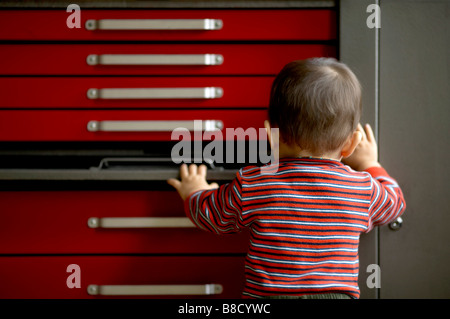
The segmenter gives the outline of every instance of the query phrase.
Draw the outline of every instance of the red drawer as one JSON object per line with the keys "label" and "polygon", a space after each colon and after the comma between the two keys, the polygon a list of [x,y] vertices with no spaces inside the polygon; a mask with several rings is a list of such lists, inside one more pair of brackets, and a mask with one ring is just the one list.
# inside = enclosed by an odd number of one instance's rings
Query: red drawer
{"label": "red drawer", "polygon": [[[105,111],[91,110],[82,111],[76,110],[0,110],[0,141],[147,141],[171,141],[172,126],[189,128],[185,124],[193,124],[195,120],[201,120],[203,124],[222,126],[221,135],[205,131],[203,135],[204,140],[211,139],[211,135],[215,134],[216,138],[232,139],[234,136],[229,135],[226,129],[234,129],[241,128],[245,130],[253,127],[258,134],[257,138],[266,138],[259,136],[259,128],[264,128],[263,123],[267,116],[267,111],[263,109],[253,110],[148,110],[144,111],[130,110]],[[115,124],[126,122],[124,127],[107,131],[93,128],[93,123],[100,127],[108,122]],[[139,127],[140,131],[128,131],[144,121],[145,127]],[[148,131],[148,128],[153,129],[157,124],[160,131]],[[248,130],[251,139],[255,139],[251,135],[253,130]],[[174,120],[183,121],[183,123],[173,122]],[[179,136],[176,140],[180,140]]]}
{"label": "red drawer", "polygon": [[[336,16],[335,11],[329,9],[309,10],[290,9],[286,10],[144,10],[97,10],[81,9],[81,28],[68,28],[66,22],[70,14],[63,10],[6,10],[0,11],[0,40],[123,40],[127,41],[138,40],[153,41],[196,40],[247,40],[251,41],[266,40],[327,40],[336,38]],[[212,29],[221,23],[221,28],[214,30],[127,30],[87,30],[85,26],[87,20],[100,20],[103,19],[113,19],[117,20],[130,19],[134,20],[151,19],[209,19],[220,20],[218,24],[213,23]],[[165,21],[172,27],[176,28],[180,21]]]}
{"label": "red drawer", "polygon": [[[64,78],[46,77],[8,78],[2,77],[0,81],[1,94],[0,107],[7,108],[127,108],[192,108],[255,107],[262,108],[268,105],[270,90],[273,81],[273,77],[178,77],[174,78],[166,77],[88,77]],[[138,99],[138,93],[144,90],[148,92]],[[95,89],[97,93],[96,97],[91,94]],[[129,88],[134,91],[128,92]]]}
{"label": "red drawer", "polygon": [[[190,257],[186,256],[178,257],[122,256],[25,256],[23,257],[0,257],[0,298],[5,299],[96,299],[119,298],[204,298],[209,299],[218,298],[231,299],[240,298],[244,283],[244,257]],[[161,293],[169,284],[177,294],[173,295],[140,295],[128,296],[122,295],[114,296],[92,295],[87,292],[90,285],[97,285],[101,292],[103,285],[132,285],[132,291],[136,291],[136,286],[149,285],[150,290]],[[79,266],[81,288],[68,288],[67,283],[68,278],[74,271],[66,268],[73,264]],[[214,284],[217,294],[205,295],[188,294],[180,291],[198,290],[198,286],[204,286]],[[163,285],[159,289],[153,285]],[[184,287],[193,285],[197,287]],[[73,282],[71,277],[68,282]],[[89,290],[93,291],[91,286]]]}
{"label": "red drawer", "polygon": [[[246,233],[221,236],[193,227],[183,227],[186,221],[189,222],[184,213],[182,201],[175,191],[36,191],[10,192],[0,192],[0,209],[2,220],[0,227],[0,254],[95,254],[182,253],[246,253],[248,241]],[[99,225],[105,217],[117,224],[112,228],[106,228],[107,219],[103,227],[92,228],[93,218],[100,218]],[[137,223],[142,227],[142,222],[147,223],[147,228],[133,228]],[[183,218],[173,221],[174,216]]]}
{"label": "red drawer", "polygon": [[[276,75],[284,65],[291,61],[321,56],[336,57],[336,48],[330,45],[306,44],[301,45],[291,44],[264,45],[260,44],[168,44],[163,45],[141,44],[84,44],[80,45],[66,44],[39,44],[35,45],[20,44],[16,45],[0,45],[0,74],[7,75]],[[143,64],[142,57],[136,57],[132,55],[145,55],[147,65]],[[166,55],[164,60],[157,55]],[[134,62],[138,65],[129,65]]]}

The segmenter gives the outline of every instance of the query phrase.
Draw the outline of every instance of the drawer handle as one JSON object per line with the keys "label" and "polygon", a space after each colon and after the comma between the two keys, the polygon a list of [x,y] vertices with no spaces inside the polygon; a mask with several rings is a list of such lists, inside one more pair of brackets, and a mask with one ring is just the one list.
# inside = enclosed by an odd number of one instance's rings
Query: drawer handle
{"label": "drawer handle", "polygon": [[[131,163],[135,164],[133,165],[158,164],[173,165],[173,158],[157,157],[152,157],[148,158],[140,157],[135,158],[133,157],[114,157],[110,158],[108,157],[102,159],[99,163],[98,167],[91,167],[91,169],[106,169],[112,166],[117,165],[125,165]],[[208,169],[216,169],[214,161],[210,158],[196,158],[186,157],[185,159],[181,158],[179,159],[183,162],[203,163],[207,165]]]}
{"label": "drawer handle", "polygon": [[162,30],[220,30],[223,26],[223,21],[219,19],[101,19],[99,20],[91,19],[86,21],[85,26],[87,30]]}
{"label": "drawer handle", "polygon": [[[97,121],[93,120],[88,122],[87,126],[87,130],[91,132],[171,132],[178,128],[184,128],[190,131],[201,130],[206,132],[220,130],[223,128],[223,122],[219,120],[207,120],[199,121],[201,120],[185,121]],[[196,122],[201,123],[201,125],[196,123]]]}
{"label": "drawer handle", "polygon": [[223,89],[218,87],[204,87],[200,88],[102,88],[104,89],[90,88],[87,92],[87,97],[90,99],[210,99],[221,98],[223,95]]}
{"label": "drawer handle", "polygon": [[86,60],[88,65],[221,65],[224,60],[223,56],[219,54],[101,54],[103,55],[89,54]]}
{"label": "drawer handle", "polygon": [[89,228],[194,228],[195,226],[189,218],[185,217],[133,217],[129,218],[123,217],[106,217],[102,218],[93,217],[89,218],[87,223]]}
{"label": "drawer handle", "polygon": [[219,284],[206,284],[204,285],[90,285],[86,288],[89,295],[128,295],[126,296],[135,295],[215,295],[223,293],[223,286]]}

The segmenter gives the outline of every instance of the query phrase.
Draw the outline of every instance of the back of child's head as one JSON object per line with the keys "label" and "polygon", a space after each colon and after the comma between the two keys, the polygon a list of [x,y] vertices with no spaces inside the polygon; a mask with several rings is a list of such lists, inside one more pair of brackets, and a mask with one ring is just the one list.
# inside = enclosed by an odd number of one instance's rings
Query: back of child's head
{"label": "back of child's head", "polygon": [[292,62],[286,65],[277,76],[272,86],[269,107],[269,121],[272,127],[278,127],[283,142],[289,145],[298,145],[301,149],[309,151],[313,154],[324,154],[340,149],[350,135],[356,128],[359,122],[361,113],[361,87],[359,81],[353,73],[346,65],[331,58],[315,58]]}

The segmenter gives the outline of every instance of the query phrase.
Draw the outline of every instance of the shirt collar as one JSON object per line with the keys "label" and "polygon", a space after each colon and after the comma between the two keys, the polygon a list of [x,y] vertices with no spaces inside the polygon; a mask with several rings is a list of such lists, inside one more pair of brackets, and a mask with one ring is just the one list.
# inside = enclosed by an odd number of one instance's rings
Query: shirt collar
{"label": "shirt collar", "polygon": [[346,166],[340,161],[331,159],[325,159],[309,157],[287,157],[283,158],[280,158],[279,161],[281,163],[290,164],[290,163],[294,164],[311,165],[318,165],[329,166],[342,167]]}

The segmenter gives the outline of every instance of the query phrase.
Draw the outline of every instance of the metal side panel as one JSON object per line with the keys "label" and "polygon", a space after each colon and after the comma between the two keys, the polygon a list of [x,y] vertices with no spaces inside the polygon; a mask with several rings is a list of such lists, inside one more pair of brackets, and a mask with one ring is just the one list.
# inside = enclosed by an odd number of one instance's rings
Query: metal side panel
{"label": "metal side panel", "polygon": [[[377,135],[377,115],[378,111],[377,100],[377,61],[376,30],[368,28],[366,24],[366,20],[369,15],[366,11],[368,5],[375,3],[373,0],[341,0],[339,11],[340,26],[339,34],[340,60],[348,65],[356,75],[361,83],[363,88],[363,112],[361,122],[368,123],[375,129]],[[378,288],[369,288],[366,283],[367,278],[371,273],[367,273],[367,267],[372,264],[378,264],[378,229],[374,229],[369,233],[361,236],[359,251],[360,262],[359,279],[359,285],[361,293],[360,299],[373,299],[378,298]]]}
{"label": "metal side panel", "polygon": [[450,273],[447,268],[450,261],[450,233],[448,229],[450,222],[449,206],[450,190],[448,183],[450,176],[448,167],[450,131],[448,124],[450,117],[450,0],[428,1],[408,0],[381,0],[382,24],[380,38],[381,55],[380,92],[380,158],[385,167],[399,183],[404,193],[407,208],[403,216],[403,225],[396,233],[387,228],[381,228],[380,236],[381,284],[381,299],[401,298],[433,298],[446,299],[450,297]]}

